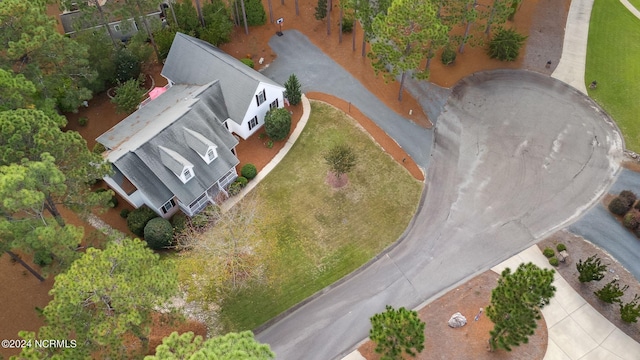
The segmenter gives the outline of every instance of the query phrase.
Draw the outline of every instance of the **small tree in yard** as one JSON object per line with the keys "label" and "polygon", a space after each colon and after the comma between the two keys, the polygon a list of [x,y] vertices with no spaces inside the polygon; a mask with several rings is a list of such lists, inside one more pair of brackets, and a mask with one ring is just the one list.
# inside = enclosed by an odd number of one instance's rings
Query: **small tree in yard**
{"label": "small tree in yard", "polygon": [[285,139],[289,132],[291,128],[291,115],[286,109],[282,108],[275,108],[268,111],[265,116],[264,122],[265,130],[267,134],[271,139],[275,141],[279,141]]}
{"label": "small tree in yard", "polygon": [[170,246],[173,238],[173,227],[169,221],[159,216],[148,221],[144,228],[144,238],[150,248],[156,250],[164,249]]}
{"label": "small tree in yard", "polygon": [[617,279],[614,280],[605,285],[603,288],[593,293],[599,298],[599,299],[607,303],[611,304],[615,302],[620,302],[620,298],[624,295],[624,291],[629,288],[627,284],[621,288],[619,284]]}
{"label": "small tree in yard", "polygon": [[488,54],[491,58],[496,58],[502,61],[515,61],[518,57],[520,48],[523,46],[527,36],[522,35],[512,29],[498,28],[489,43]]}
{"label": "small tree in yard", "polygon": [[494,324],[489,342],[492,350],[500,348],[510,351],[512,346],[516,346],[522,343],[527,343],[529,336],[534,334],[537,325],[536,321],[541,318],[540,309],[549,303],[550,299],[554,296],[556,289],[552,284],[555,270],[542,269],[531,263],[521,264],[513,274],[508,267],[503,271],[496,287],[492,290],[491,302],[486,311],[488,316]]}
{"label": "small tree in yard", "polygon": [[604,274],[607,268],[606,265],[601,265],[601,259],[594,255],[585,260],[584,262],[580,259],[576,265],[579,272],[579,281],[583,283],[593,281],[599,281],[604,278]]}
{"label": "small tree in yard", "polygon": [[291,105],[297,105],[301,100],[301,86],[295,74],[291,74],[287,81],[284,83],[285,89],[285,93],[284,95],[288,100]]}
{"label": "small tree in yard", "polygon": [[629,210],[631,207],[633,203],[629,203],[628,199],[619,196],[617,197],[616,197],[609,203],[608,208],[613,214],[621,216],[625,215]]}
{"label": "small tree in yard", "polygon": [[132,113],[140,103],[144,94],[144,90],[140,86],[140,82],[137,80],[129,80],[117,86],[115,90],[115,95],[112,101],[116,106],[117,113]]}
{"label": "small tree in yard", "polygon": [[387,304],[385,312],[376,314],[370,319],[372,326],[369,335],[372,341],[376,343],[375,352],[383,354],[382,359],[401,359],[403,352],[409,355],[414,356],[424,349],[424,343],[425,339],[424,335],[425,323],[419,319],[417,312],[408,310],[403,307],[397,310]]}
{"label": "small tree in yard", "polygon": [[317,5],[315,9],[315,13],[314,15],[317,20],[321,20],[325,18],[327,14],[327,0],[318,0]]}
{"label": "small tree in yard", "polygon": [[638,317],[640,317],[640,304],[638,304],[638,300],[640,300],[640,296],[636,294],[631,302],[624,304],[620,303],[620,312],[622,320],[628,323],[633,323],[637,322]]}
{"label": "small tree in yard", "polygon": [[330,168],[330,171],[334,173],[338,178],[352,170],[355,167],[357,159],[355,154],[352,148],[347,145],[341,144],[333,147],[326,153],[324,157],[325,161]]}

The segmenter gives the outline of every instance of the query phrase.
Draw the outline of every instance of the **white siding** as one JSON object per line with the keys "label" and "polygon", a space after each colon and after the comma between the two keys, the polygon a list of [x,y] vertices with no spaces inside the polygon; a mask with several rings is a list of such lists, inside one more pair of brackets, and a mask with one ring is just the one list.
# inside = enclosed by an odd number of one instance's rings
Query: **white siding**
{"label": "white siding", "polygon": [[[269,105],[277,99],[280,108],[284,106],[283,96],[284,88],[265,83],[261,83],[252,97],[250,104],[240,125],[239,125],[233,121],[228,121],[230,130],[246,140],[249,137],[261,129],[264,124],[264,117],[270,108]],[[265,89],[266,96],[266,100],[258,107],[256,100],[256,95],[262,92]],[[256,115],[258,119],[258,125],[254,127],[250,130],[248,125],[250,121]]]}

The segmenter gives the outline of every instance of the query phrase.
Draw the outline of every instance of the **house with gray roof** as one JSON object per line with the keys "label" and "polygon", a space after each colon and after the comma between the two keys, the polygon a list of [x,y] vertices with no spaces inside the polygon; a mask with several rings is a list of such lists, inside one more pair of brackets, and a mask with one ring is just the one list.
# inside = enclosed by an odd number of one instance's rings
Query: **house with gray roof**
{"label": "house with gray roof", "polygon": [[272,108],[280,108],[284,106],[283,101],[284,87],[209,43],[181,33],[177,33],[164,65],[161,75],[167,79],[170,85],[177,84],[190,84],[203,85],[212,81],[218,80],[226,98],[229,117],[224,123],[225,127],[245,140],[255,133],[263,126],[265,114]]}
{"label": "house with gray roof", "polygon": [[113,174],[104,179],[111,188],[135,207],[146,205],[163,217],[168,218],[180,209],[189,216],[196,214],[208,205],[226,197],[226,189],[237,177],[236,166],[240,163],[234,150],[239,141],[232,132],[245,139],[257,131],[264,122],[264,116],[269,109],[283,106],[283,87],[208,43],[183,34],[177,33],[161,74],[169,80],[166,90],[153,100],[143,102],[137,111],[97,138],[106,149],[103,155],[113,166]]}

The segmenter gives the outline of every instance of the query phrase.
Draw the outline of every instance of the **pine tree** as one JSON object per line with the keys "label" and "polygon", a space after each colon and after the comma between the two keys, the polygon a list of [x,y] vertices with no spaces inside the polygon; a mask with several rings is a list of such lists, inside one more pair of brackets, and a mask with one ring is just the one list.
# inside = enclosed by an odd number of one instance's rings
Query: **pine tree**
{"label": "pine tree", "polygon": [[287,81],[284,83],[285,89],[285,93],[284,95],[288,100],[291,105],[297,105],[301,100],[301,86],[299,81],[295,74],[291,74]]}
{"label": "pine tree", "polygon": [[325,161],[329,166],[331,171],[339,178],[344,174],[350,171],[355,167],[357,159],[355,153],[352,148],[347,145],[341,144],[333,147],[326,153],[324,157]]}
{"label": "pine tree", "polygon": [[369,336],[376,344],[375,352],[383,354],[382,359],[400,359],[403,352],[409,355],[414,356],[419,353],[424,349],[424,343],[425,339],[424,335],[425,323],[419,319],[417,312],[408,310],[402,307],[397,310],[387,304],[385,312],[376,314],[370,319],[372,326]]}
{"label": "pine tree", "polygon": [[626,285],[621,288],[619,284],[617,279],[614,280],[605,285],[603,288],[593,293],[601,300],[607,303],[611,304],[615,302],[620,302],[620,298],[624,295],[624,291],[628,289],[628,285]]}
{"label": "pine tree", "polygon": [[164,338],[162,344],[157,347],[155,355],[145,357],[145,360],[158,360],[181,359],[189,360],[202,359],[218,359],[222,360],[243,359],[266,360],[274,359],[275,355],[266,344],[262,344],[256,341],[251,330],[238,333],[229,333],[223,336],[218,336],[205,340],[200,336],[196,336],[191,332],[180,334],[174,332]]}
{"label": "pine tree", "polygon": [[491,302],[486,311],[488,316],[494,324],[494,328],[490,331],[491,337],[489,341],[492,351],[498,348],[510,351],[512,346],[517,346],[528,341],[528,336],[533,335],[537,325],[536,321],[541,318],[540,309],[547,304],[554,295],[556,289],[552,284],[555,270],[542,269],[531,263],[519,265],[514,273],[507,267],[502,273],[497,286],[492,290]]}
{"label": "pine tree", "polygon": [[593,255],[585,260],[584,263],[581,258],[576,265],[577,269],[580,274],[579,277],[579,281],[583,283],[593,281],[599,281],[604,278],[604,274],[607,268],[606,265],[601,265],[601,259],[596,256],[598,255]]}
{"label": "pine tree", "polygon": [[314,15],[317,20],[321,20],[325,18],[327,15],[327,0],[318,0],[317,5],[315,9],[315,13]]}

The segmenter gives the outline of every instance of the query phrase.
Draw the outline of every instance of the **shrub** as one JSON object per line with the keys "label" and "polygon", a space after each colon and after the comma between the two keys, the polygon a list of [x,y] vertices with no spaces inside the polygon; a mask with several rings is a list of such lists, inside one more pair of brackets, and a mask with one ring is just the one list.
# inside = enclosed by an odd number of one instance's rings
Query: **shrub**
{"label": "shrub", "polygon": [[39,250],[34,253],[34,260],[33,258],[34,263],[40,266],[46,266],[51,264],[53,260],[53,259],[50,252],[45,250]]}
{"label": "shrub", "polygon": [[239,194],[242,188],[241,184],[237,182],[233,182],[229,187],[227,192],[230,196],[234,196]]}
{"label": "shrub", "polygon": [[543,255],[548,258],[550,258],[554,256],[555,254],[554,250],[551,248],[548,247],[543,250]]}
{"label": "shrub", "polygon": [[637,318],[640,317],[640,304],[638,304],[638,300],[640,300],[640,297],[636,294],[631,302],[624,304],[620,303],[620,312],[622,320],[628,323],[633,323],[637,322]]}
{"label": "shrub", "polygon": [[[108,202],[107,201],[107,206],[108,206],[112,208],[118,207],[117,206],[119,202],[116,196],[114,194]],[[109,189],[101,188],[94,191],[97,193],[101,193],[109,191],[107,190]]]}
{"label": "shrub", "polygon": [[512,29],[507,29],[500,27],[496,29],[489,43],[488,54],[491,58],[495,58],[504,61],[515,61],[518,57],[520,48],[523,46],[527,36],[522,35]]}
{"label": "shrub", "polygon": [[[266,22],[266,13],[262,4],[261,0],[244,0],[247,20],[247,24],[250,26],[264,25]],[[237,23],[244,25],[244,20],[241,13]],[[238,9],[241,9],[241,5],[239,1],[235,1],[237,2]]]}
{"label": "shrub", "polygon": [[151,249],[158,250],[166,248],[171,245],[173,237],[173,228],[170,222],[162,217],[157,217],[152,219],[145,225],[144,230],[144,238],[148,245]]}
{"label": "shrub", "polygon": [[637,215],[634,212],[630,211],[623,218],[622,222],[625,227],[629,229],[633,230],[637,228],[639,224]]}
{"label": "shrub", "polygon": [[345,33],[351,33],[353,30],[354,20],[352,17],[348,16],[349,17],[343,17],[342,22],[342,32]]}
{"label": "shrub", "polygon": [[174,235],[178,234],[182,232],[186,229],[187,223],[187,217],[184,213],[180,212],[176,212],[172,217],[170,222],[171,222],[173,229],[173,231]]}
{"label": "shrub", "polygon": [[327,14],[327,0],[318,0],[317,2],[317,6],[315,7],[315,11],[314,16],[317,20],[321,20],[325,18]]}
{"label": "shrub", "polygon": [[604,278],[604,274],[606,270],[606,266],[601,264],[601,259],[596,256],[598,255],[593,255],[585,260],[584,262],[580,259],[576,265],[577,269],[579,273],[579,280],[581,283],[593,281],[599,281]]}
{"label": "shrub", "polygon": [[230,37],[234,26],[233,22],[224,1],[220,0],[213,0],[209,3],[205,3],[202,7],[202,12],[206,27],[207,28],[196,27],[199,31],[199,38],[216,46],[230,41]]}
{"label": "shrub", "polygon": [[630,205],[631,206],[634,204],[637,199],[636,195],[631,191],[629,190],[624,190],[620,192],[619,197],[623,199],[626,199],[627,201]]}
{"label": "shrub", "polygon": [[145,206],[143,206],[130,212],[127,218],[127,225],[131,232],[141,237],[144,235],[144,229],[147,223],[152,219],[159,216],[152,210]]}
{"label": "shrub", "polygon": [[238,183],[239,183],[242,188],[244,188],[248,183],[248,179],[242,176],[240,176],[234,181]]}
{"label": "shrub", "polygon": [[558,252],[565,251],[567,249],[565,245],[562,243],[558,243],[560,244],[557,244],[556,248]]}
{"label": "shrub", "polygon": [[621,215],[619,216],[625,215],[630,208],[630,206],[626,200],[619,197],[615,197],[609,204],[608,208],[610,212],[611,212],[616,215]]}
{"label": "shrub", "polygon": [[296,105],[300,103],[302,94],[301,91],[301,85],[295,74],[291,74],[287,81],[286,81],[284,85],[285,87],[285,91],[284,95],[287,99],[291,105]]}
{"label": "shrub", "polygon": [[455,60],[457,56],[457,54],[455,50],[449,47],[445,47],[441,55],[441,60],[442,64],[447,65],[448,65],[452,64]]}
{"label": "shrub", "polygon": [[265,130],[270,139],[274,141],[279,141],[285,139],[289,133],[291,126],[291,115],[286,109],[282,108],[275,108],[268,111],[265,116],[264,123]]}
{"label": "shrub", "polygon": [[133,52],[126,48],[122,48],[117,52],[115,61],[116,65],[116,82],[123,83],[130,80],[137,79],[141,72],[141,63],[139,59]]}
{"label": "shrub", "polygon": [[96,143],[92,149],[93,153],[98,154],[102,154],[106,149],[104,145],[100,143]]}
{"label": "shrub", "polygon": [[339,177],[343,174],[350,172],[355,166],[357,161],[357,158],[354,151],[350,146],[344,144],[340,144],[332,147],[328,152],[324,154],[324,158],[326,163],[330,167],[330,171]]}
{"label": "shrub", "polygon": [[154,39],[158,49],[160,57],[164,60],[167,56],[176,34],[176,30],[172,28],[166,27],[168,28],[162,28],[153,32]]}
{"label": "shrub", "polygon": [[557,267],[559,264],[559,259],[554,256],[552,257],[550,257],[548,261],[549,261],[549,264],[555,267]]}
{"label": "shrub", "polygon": [[254,67],[254,61],[252,59],[248,58],[242,58],[240,61],[246,65],[253,69]]}
{"label": "shrub", "polygon": [[256,177],[257,175],[257,168],[252,164],[249,163],[244,165],[241,169],[241,175],[247,179],[250,180]]}
{"label": "shrub", "polygon": [[266,142],[265,146],[270,149],[274,146],[274,143],[272,139],[270,139]]}
{"label": "shrub", "polygon": [[617,279],[614,280],[605,285],[602,289],[594,292],[597,297],[604,302],[611,304],[615,302],[620,302],[620,298],[624,295],[624,291],[628,290],[628,284],[621,288],[619,284]]}
{"label": "shrub", "polygon": [[81,126],[86,126],[88,122],[89,119],[86,117],[82,117],[78,118],[78,124]]}
{"label": "shrub", "polygon": [[115,95],[111,102],[115,104],[117,112],[122,113],[131,113],[136,110],[136,109],[140,103],[145,92],[140,85],[140,81],[136,79],[132,79],[118,85],[115,90]]}
{"label": "shrub", "polygon": [[120,211],[120,216],[125,219],[127,219],[127,218],[131,211],[129,209],[125,208]]}

